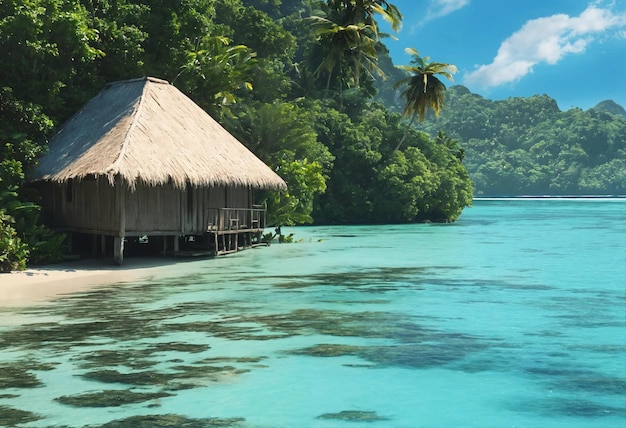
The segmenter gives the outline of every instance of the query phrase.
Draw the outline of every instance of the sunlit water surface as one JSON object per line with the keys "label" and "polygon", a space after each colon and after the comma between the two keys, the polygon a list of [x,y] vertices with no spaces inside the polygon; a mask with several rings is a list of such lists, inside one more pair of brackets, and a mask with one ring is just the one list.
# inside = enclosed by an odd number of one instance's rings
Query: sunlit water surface
{"label": "sunlit water surface", "polygon": [[626,423],[626,200],[477,201],[455,224],[284,228],[300,242],[250,250],[224,257],[175,264],[168,278],[153,278],[137,284],[118,284],[63,298],[49,306],[1,310],[0,319],[13,320],[0,328],[0,425],[29,427],[156,426],[272,428],[315,427],[624,427]]}

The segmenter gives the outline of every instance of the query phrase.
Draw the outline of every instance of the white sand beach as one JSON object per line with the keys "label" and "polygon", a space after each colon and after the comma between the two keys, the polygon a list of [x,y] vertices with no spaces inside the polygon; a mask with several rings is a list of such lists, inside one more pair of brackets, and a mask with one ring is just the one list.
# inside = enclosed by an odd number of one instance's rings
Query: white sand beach
{"label": "white sand beach", "polygon": [[148,278],[158,274],[163,274],[175,261],[171,259],[151,258],[128,258],[122,266],[115,265],[109,260],[88,260],[62,263],[28,269],[23,271],[0,274],[0,307],[23,306],[48,301],[65,294],[78,292],[99,286],[109,285]]}

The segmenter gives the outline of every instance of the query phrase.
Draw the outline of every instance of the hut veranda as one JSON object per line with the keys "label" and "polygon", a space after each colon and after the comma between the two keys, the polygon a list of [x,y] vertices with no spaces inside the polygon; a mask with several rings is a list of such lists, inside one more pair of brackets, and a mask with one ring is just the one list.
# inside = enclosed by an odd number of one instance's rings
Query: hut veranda
{"label": "hut veranda", "polygon": [[84,240],[86,235],[94,253],[109,253],[111,245],[115,262],[122,263],[125,242],[153,240],[165,251],[179,251],[180,245],[190,241],[216,255],[235,251],[260,243],[265,222],[266,208],[255,201],[255,190],[286,190],[286,184],[281,178],[190,99],[167,81],[148,77],[110,83],[67,122],[49,142],[49,151],[41,160],[35,174],[35,185],[40,190],[43,210],[55,227],[68,233],[68,244],[78,235]]}

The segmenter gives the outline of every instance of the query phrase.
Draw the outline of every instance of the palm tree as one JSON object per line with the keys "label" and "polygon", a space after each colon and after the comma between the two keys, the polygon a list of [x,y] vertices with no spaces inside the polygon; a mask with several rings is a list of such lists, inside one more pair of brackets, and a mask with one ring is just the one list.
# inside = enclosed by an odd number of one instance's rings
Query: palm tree
{"label": "palm tree", "polygon": [[328,0],[326,5],[331,14],[338,15],[342,18],[341,21],[345,24],[363,23],[372,27],[373,32],[378,38],[378,26],[374,17],[376,14],[380,15],[385,21],[389,22],[393,30],[397,32],[401,28],[402,16],[397,7],[385,0]]}
{"label": "palm tree", "polygon": [[362,37],[354,47],[350,49],[348,56],[352,62],[352,73],[353,85],[356,89],[361,87],[361,83],[360,79],[363,72],[366,72],[371,79],[375,79],[374,74],[385,80],[386,76],[383,70],[379,67],[377,62],[378,56],[376,48],[376,42],[372,39],[368,37]]}
{"label": "palm tree", "polygon": [[343,26],[329,19],[318,16],[313,16],[309,18],[313,23],[313,29],[318,41],[326,53],[314,73],[318,79],[322,72],[327,72],[327,79],[326,90],[330,88],[331,79],[336,67],[339,66],[339,72],[340,78],[342,73],[342,66],[346,55],[349,50],[357,46],[363,27],[358,25]]}
{"label": "palm tree", "polygon": [[318,41],[325,50],[325,55],[313,75],[319,78],[322,72],[327,73],[326,91],[330,89],[331,79],[336,68],[339,67],[338,75],[340,98],[340,109],[341,111],[343,100],[344,74],[344,65],[346,61],[350,61],[351,74],[350,72],[351,81],[346,85],[359,88],[361,75],[365,70],[372,79],[375,72],[379,77],[385,78],[384,72],[377,64],[376,40],[369,36],[373,33],[371,26],[363,24],[354,24],[343,26],[323,17],[314,16],[310,18],[314,23],[314,29],[318,37]]}
{"label": "palm tree", "polygon": [[428,108],[432,109],[437,117],[445,102],[445,94],[446,86],[435,75],[440,75],[444,76],[450,80],[453,80],[452,74],[457,72],[457,67],[451,64],[433,62],[429,62],[429,57],[420,57],[418,51],[412,48],[406,48],[405,51],[413,57],[409,66],[398,66],[398,68],[405,70],[412,75],[397,82],[394,88],[407,86],[401,95],[406,98],[406,103],[403,110],[403,116],[411,115],[411,119],[405,132],[402,138],[394,150],[398,150],[404,141],[416,117],[417,117],[421,123],[424,119]]}
{"label": "palm tree", "polygon": [[384,74],[377,64],[377,43],[379,39],[378,27],[374,15],[379,14],[390,23],[395,31],[399,30],[401,24],[402,16],[397,8],[385,0],[327,0],[325,5],[326,17],[312,16],[313,28],[318,41],[325,49],[327,53],[315,72],[317,78],[323,70],[327,73],[327,89],[329,89],[331,77],[335,69],[339,65],[339,74],[341,78],[343,62],[348,58],[352,63],[352,75],[355,88],[359,88],[361,72],[366,71],[370,76],[374,73],[384,78]]}

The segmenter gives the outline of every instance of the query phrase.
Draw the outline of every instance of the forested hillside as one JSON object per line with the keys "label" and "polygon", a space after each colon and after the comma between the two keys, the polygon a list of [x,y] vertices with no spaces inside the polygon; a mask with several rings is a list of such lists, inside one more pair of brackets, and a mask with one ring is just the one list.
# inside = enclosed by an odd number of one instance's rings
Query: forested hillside
{"label": "forested hillside", "polygon": [[[464,155],[455,141],[442,134],[432,138],[408,128],[406,123],[417,114],[420,105],[437,108],[441,93],[426,99],[419,90],[407,93],[409,98],[397,98],[394,87],[399,77],[411,76],[410,72],[398,74],[389,58],[376,22],[385,18],[395,27],[401,23],[401,12],[385,0],[182,0],[34,0],[30,1],[6,0],[0,2],[0,50],[3,60],[0,76],[0,271],[23,268],[26,261],[44,262],[60,257],[62,238],[46,228],[37,204],[37,197],[25,186],[40,155],[46,150],[46,142],[57,128],[109,82],[151,75],[169,81],[200,105],[287,181],[289,192],[265,195],[272,223],[279,225],[310,223],[388,223],[423,221],[454,221],[471,202],[473,187],[462,161]],[[411,88],[447,69],[426,72],[428,64],[422,63],[404,89]],[[380,98],[401,104],[388,110],[375,97],[377,86],[386,88]],[[398,113],[409,100],[405,121]],[[428,91],[442,89],[433,82]]]}
{"label": "forested hillside", "polygon": [[434,136],[441,129],[460,140],[465,150],[465,164],[475,184],[477,196],[529,195],[626,195],[626,110],[612,101],[605,101],[586,111],[576,108],[561,112],[554,100],[545,95],[496,101],[489,100],[471,92],[463,86],[453,86],[446,92],[446,106],[437,120],[431,115],[420,127]]}

